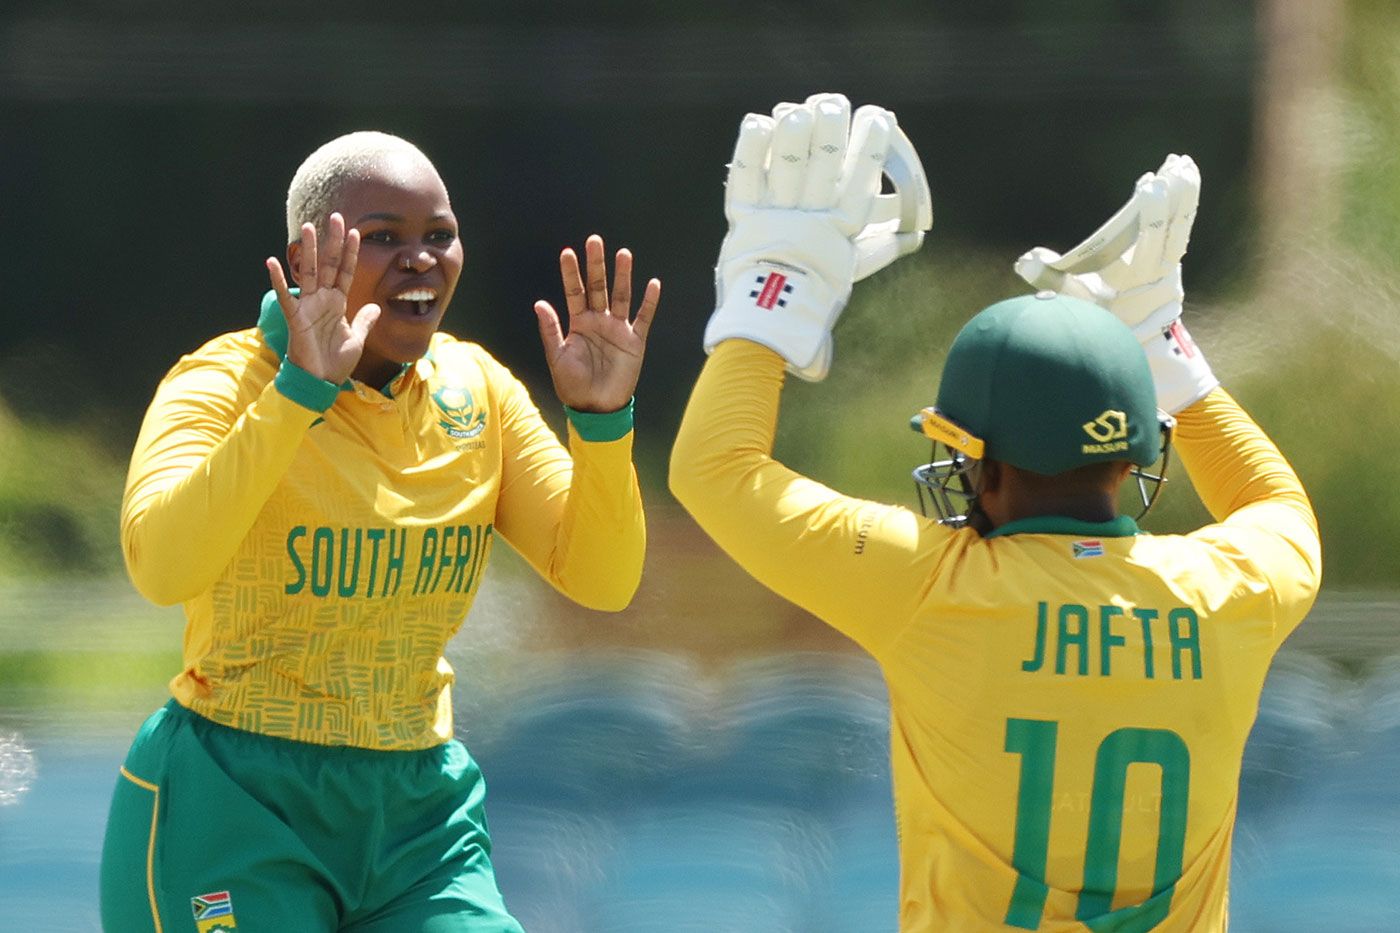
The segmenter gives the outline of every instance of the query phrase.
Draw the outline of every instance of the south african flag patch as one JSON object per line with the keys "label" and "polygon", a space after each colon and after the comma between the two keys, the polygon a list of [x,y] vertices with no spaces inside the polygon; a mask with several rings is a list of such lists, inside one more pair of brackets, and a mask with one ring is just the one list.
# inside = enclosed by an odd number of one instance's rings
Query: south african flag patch
{"label": "south african flag patch", "polygon": [[1077,559],[1103,556],[1105,552],[1102,541],[1098,539],[1089,539],[1072,542],[1073,557]]}
{"label": "south african flag patch", "polygon": [[190,899],[198,933],[232,933],[237,929],[235,917],[233,913],[230,893],[226,890],[198,895]]}

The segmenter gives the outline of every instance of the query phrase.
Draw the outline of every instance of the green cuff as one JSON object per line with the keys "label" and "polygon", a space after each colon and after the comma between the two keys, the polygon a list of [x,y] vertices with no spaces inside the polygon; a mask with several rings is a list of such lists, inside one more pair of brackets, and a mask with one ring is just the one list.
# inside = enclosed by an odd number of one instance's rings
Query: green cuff
{"label": "green cuff", "polygon": [[276,388],[288,399],[312,411],[320,413],[329,409],[335,401],[340,391],[340,387],[312,375],[284,357],[275,379]]}
{"label": "green cuff", "polygon": [[569,420],[573,425],[582,439],[589,442],[609,442],[619,440],[633,430],[635,396],[621,408],[615,411],[604,413],[582,412],[565,405],[563,406]]}

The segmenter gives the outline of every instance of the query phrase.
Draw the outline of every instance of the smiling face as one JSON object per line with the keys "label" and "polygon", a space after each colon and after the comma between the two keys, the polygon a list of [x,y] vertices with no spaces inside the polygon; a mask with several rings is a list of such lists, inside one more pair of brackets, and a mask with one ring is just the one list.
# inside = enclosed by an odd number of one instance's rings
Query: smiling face
{"label": "smiling face", "polygon": [[[347,302],[351,318],[366,303],[380,306],[382,315],[368,334],[361,359],[352,376],[376,388],[387,384],[405,364],[422,358],[453,294],[464,263],[464,255],[445,186],[432,165],[425,160],[398,153],[382,156],[371,170],[342,182],[329,208],[342,214],[348,226],[360,231],[361,247]],[[291,243],[287,251],[291,270],[299,270],[300,243]]]}

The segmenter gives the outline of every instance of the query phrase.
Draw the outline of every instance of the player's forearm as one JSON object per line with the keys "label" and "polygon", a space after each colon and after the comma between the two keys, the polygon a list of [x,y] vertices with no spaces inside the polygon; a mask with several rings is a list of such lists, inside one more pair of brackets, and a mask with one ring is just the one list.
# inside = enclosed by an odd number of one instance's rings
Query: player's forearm
{"label": "player's forearm", "polygon": [[771,456],[785,362],[777,353],[742,339],[719,344],[697,382],[672,451],[669,476],[672,493],[716,543],[755,579],[878,652],[914,608],[925,569],[924,557],[948,537],[948,529],[922,522],[906,510],[844,496],[774,460]]}
{"label": "player's forearm", "polygon": [[1308,498],[1291,466],[1264,432],[1226,391],[1219,389],[1179,413],[1174,444],[1202,501],[1218,521],[1241,523],[1256,517],[1285,516],[1288,523],[1301,527],[1298,533],[1313,540],[1300,543],[1314,551],[1318,525]]}
{"label": "player's forearm", "polygon": [[295,457],[300,441],[317,414],[283,396],[271,382],[259,398],[250,405],[222,437],[216,427],[198,424],[191,412],[175,406],[153,406],[134,453],[122,510],[121,533],[123,551],[130,576],[138,591],[157,604],[168,605],[191,599],[212,585],[231,559]]}
{"label": "player's forearm", "polygon": [[633,434],[629,429],[621,438],[605,441],[585,441],[570,424],[572,458],[536,414],[510,454],[497,511],[496,529],[545,580],[573,601],[592,609],[615,611],[627,607],[639,584],[645,552],[645,520],[639,487],[632,461]]}
{"label": "player's forearm", "polygon": [[730,340],[720,344],[705,365],[693,391],[672,449],[668,479],[671,492],[708,534],[730,553],[743,545],[745,505],[755,488],[755,472],[772,462],[771,453],[776,427],[778,400],[784,380],[784,359],[769,349],[743,340]]}
{"label": "player's forearm", "polygon": [[632,458],[633,433],[609,442],[584,442],[571,424],[569,445],[574,458],[569,494],[560,521],[557,544],[550,571],[551,582],[566,595],[583,606],[604,611],[618,611],[628,606],[640,583],[646,548],[646,529],[642,499]]}

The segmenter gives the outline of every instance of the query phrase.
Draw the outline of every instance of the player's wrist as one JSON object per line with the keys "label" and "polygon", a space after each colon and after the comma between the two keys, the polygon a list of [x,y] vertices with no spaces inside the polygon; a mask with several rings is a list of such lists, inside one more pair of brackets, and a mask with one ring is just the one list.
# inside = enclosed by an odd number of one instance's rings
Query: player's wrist
{"label": "player's wrist", "polygon": [[603,443],[615,441],[624,437],[634,429],[635,395],[620,408],[613,411],[599,412],[577,410],[566,404],[562,405],[567,417],[581,439],[588,442]]}
{"label": "player's wrist", "polygon": [[727,277],[728,285],[705,330],[704,347],[709,353],[723,340],[738,338],[765,346],[783,356],[791,370],[808,379],[825,376],[825,366],[816,374],[812,369],[830,358],[830,325],[849,298],[851,289],[849,280],[842,288],[807,269],[788,262],[761,261],[732,270]]}
{"label": "player's wrist", "polygon": [[1204,397],[1221,384],[1178,316],[1144,340],[1141,336],[1156,390],[1158,407],[1173,415]]}
{"label": "player's wrist", "polygon": [[290,355],[281,362],[274,381],[275,386],[280,393],[292,401],[314,412],[322,413],[332,407],[341,389],[340,385],[321,378],[307,370],[292,360]]}

